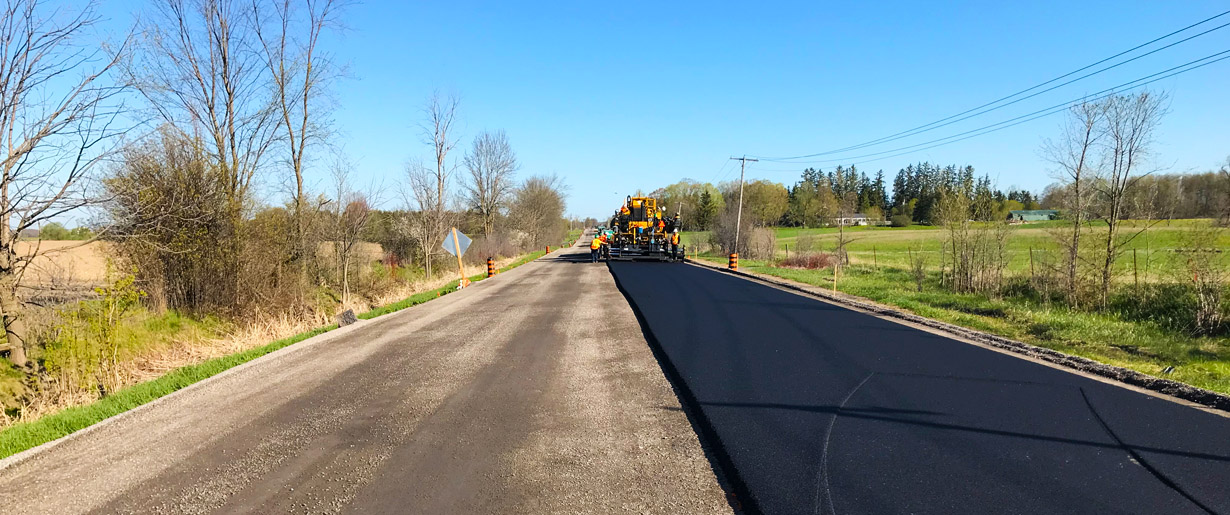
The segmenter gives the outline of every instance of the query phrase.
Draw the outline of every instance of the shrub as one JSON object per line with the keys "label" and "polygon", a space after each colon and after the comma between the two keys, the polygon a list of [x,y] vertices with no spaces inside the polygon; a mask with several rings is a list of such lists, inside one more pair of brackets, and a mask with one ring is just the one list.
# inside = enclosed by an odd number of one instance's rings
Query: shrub
{"label": "shrub", "polygon": [[95,289],[100,299],[80,302],[75,306],[61,310],[61,321],[55,328],[54,339],[47,343],[44,362],[47,372],[71,388],[97,388],[102,395],[119,387],[123,382],[117,370],[126,348],[138,345],[130,331],[121,331],[121,324],[138,306],[138,302],[146,294],[135,286],[135,275],[131,273],[116,273],[109,262],[107,284]]}
{"label": "shrub", "polygon": [[776,236],[774,230],[767,228],[754,228],[748,236],[748,252],[747,257],[751,259],[759,259],[770,260],[774,258],[776,247]]}
{"label": "shrub", "polygon": [[799,235],[796,241],[796,251],[805,252],[812,250],[815,246],[816,240],[815,236],[809,233],[805,233],[800,235]]}
{"label": "shrub", "polygon": [[913,223],[909,215],[903,214],[898,214],[892,216],[890,220],[890,225],[893,227],[907,227]]}
{"label": "shrub", "polygon": [[[747,255],[751,249],[748,235],[752,232],[753,224],[747,216],[740,221],[734,209],[728,209],[714,221],[710,236],[710,244],[720,250],[722,254],[737,252],[741,255]],[[738,249],[734,248],[736,236],[736,222],[740,223]]]}
{"label": "shrub", "polygon": [[778,266],[791,268],[820,269],[832,267],[837,263],[837,259],[835,255],[828,253],[799,253],[778,262]]}
{"label": "shrub", "polygon": [[911,248],[908,253],[910,269],[910,274],[916,286],[916,291],[922,292],[927,272],[927,262],[925,254],[921,250],[917,251]]}

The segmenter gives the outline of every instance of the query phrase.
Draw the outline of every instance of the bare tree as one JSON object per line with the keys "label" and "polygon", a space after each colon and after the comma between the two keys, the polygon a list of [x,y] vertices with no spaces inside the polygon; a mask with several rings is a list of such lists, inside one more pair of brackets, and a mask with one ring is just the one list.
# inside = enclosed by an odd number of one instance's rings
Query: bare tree
{"label": "bare tree", "polygon": [[83,41],[99,19],[93,3],[73,15],[60,8],[46,8],[37,0],[9,0],[2,8],[0,27],[0,133],[6,150],[0,177],[0,301],[9,358],[16,366],[26,367],[26,332],[16,291],[27,266],[39,250],[19,256],[16,246],[22,232],[62,214],[94,204],[99,200],[87,191],[86,183],[93,170],[113,152],[126,130],[119,115],[124,109],[120,96],[126,85],[108,80],[129,47],[127,39],[108,55],[96,42]]}
{"label": "bare tree", "polygon": [[515,192],[515,198],[510,210],[510,217],[515,227],[527,235],[525,243],[531,249],[559,241],[564,237],[565,222],[563,216],[565,207],[564,194],[565,186],[561,178],[554,175],[528,177]]}
{"label": "bare tree", "polygon": [[1099,198],[1102,218],[1108,225],[1101,269],[1100,303],[1104,309],[1108,304],[1114,265],[1124,246],[1138,236],[1142,230],[1122,238],[1120,233],[1128,196],[1128,191],[1144,174],[1138,172],[1148,158],[1153,133],[1165,111],[1165,95],[1145,92],[1135,95],[1112,96],[1104,100],[1106,131],[1105,149],[1106,171],[1094,185]]}
{"label": "bare tree", "polygon": [[435,162],[435,172],[434,177],[437,189],[435,211],[440,214],[446,209],[448,184],[454,169],[447,164],[447,155],[455,147],[457,140],[454,132],[460,99],[454,95],[443,95],[436,91],[428,100],[424,108],[425,120],[420,126],[425,143],[432,145]]}
{"label": "bare tree", "polygon": [[466,186],[468,201],[481,214],[485,236],[491,238],[496,217],[502,207],[506,204],[513,187],[513,175],[519,167],[516,156],[503,130],[494,132],[484,132],[474,139],[472,150],[465,156],[463,161],[470,173],[470,181]]}
{"label": "bare tree", "polygon": [[337,256],[338,272],[342,288],[342,305],[348,304],[350,300],[350,270],[355,248],[361,240],[360,236],[366,227],[372,213],[370,194],[353,189],[350,184],[350,174],[351,166],[347,162],[340,160],[334,164],[333,173],[336,191],[335,216],[335,237],[334,248]]}
{"label": "bare tree", "polygon": [[[253,0],[251,9],[262,59],[272,81],[275,112],[280,119],[281,141],[285,146],[287,159],[294,176],[295,188],[293,193],[295,258],[310,259],[313,254],[306,241],[306,222],[304,158],[310,146],[322,140],[328,131],[328,104],[322,101],[331,79],[337,76],[330,58],[318,46],[322,34],[334,24],[339,4],[334,0],[310,0],[301,4],[287,0],[272,0],[267,10],[261,0]],[[306,267],[302,267],[301,273],[306,273]]]}
{"label": "bare tree", "polygon": [[844,266],[850,263],[847,251],[847,247],[852,240],[846,233],[844,229],[848,221],[852,220],[857,208],[857,194],[853,192],[847,192],[836,197],[836,214],[838,229],[837,237],[834,251],[837,257],[837,263],[835,266],[835,275],[838,267]]}
{"label": "bare tree", "polygon": [[424,121],[419,125],[425,143],[432,146],[435,167],[433,171],[419,164],[412,164],[408,168],[412,196],[418,207],[422,220],[421,241],[424,249],[425,267],[427,274],[431,273],[431,256],[444,236],[444,229],[449,225],[448,198],[448,188],[454,169],[447,161],[447,156],[456,145],[457,139],[454,133],[460,99],[454,95],[444,95],[437,91],[429,97],[423,109]]}
{"label": "bare tree", "polygon": [[406,182],[402,194],[407,210],[417,211],[411,218],[410,228],[413,232],[414,239],[418,241],[423,254],[425,274],[430,278],[432,270],[432,258],[437,252],[438,245],[443,239],[444,226],[447,222],[442,213],[438,216],[434,208],[438,205],[437,196],[439,192],[436,185],[434,172],[419,161],[413,161],[406,165]]}
{"label": "bare tree", "polygon": [[211,144],[213,157],[225,172],[235,209],[239,209],[265,154],[273,143],[279,121],[264,72],[265,68],[255,36],[253,13],[237,0],[158,0],[154,14],[145,25],[147,40],[146,51],[130,64],[128,71],[138,89],[165,120],[186,131],[201,131]]}
{"label": "bare tree", "polygon": [[1222,225],[1230,225],[1230,157],[1227,157],[1225,164],[1221,167],[1217,174],[1214,191],[1214,205],[1218,222]]}
{"label": "bare tree", "polygon": [[1055,141],[1048,140],[1044,146],[1044,155],[1059,168],[1057,178],[1066,185],[1062,198],[1066,216],[1071,222],[1070,232],[1066,232],[1059,239],[1065,253],[1064,265],[1066,269],[1066,294],[1069,305],[1077,306],[1080,280],[1078,272],[1083,227],[1090,204],[1091,194],[1090,182],[1097,169],[1097,146],[1104,136],[1105,106],[1095,102],[1084,102],[1071,108],[1068,121],[1059,140]]}

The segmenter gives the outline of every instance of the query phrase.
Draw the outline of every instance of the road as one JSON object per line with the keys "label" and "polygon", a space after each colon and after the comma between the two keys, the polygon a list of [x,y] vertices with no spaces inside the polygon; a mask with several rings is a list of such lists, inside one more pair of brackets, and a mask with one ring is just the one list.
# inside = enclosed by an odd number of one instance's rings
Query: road
{"label": "road", "polygon": [[1230,513],[1230,419],[1065,370],[698,266],[674,264],[611,263],[613,275],[644,320],[674,379],[699,415],[700,426],[718,452],[745,507],[767,513]]}
{"label": "road", "polygon": [[603,264],[589,264],[587,248],[552,254],[467,289],[397,313],[335,331],[288,348],[152,404],[0,470],[0,511],[12,513],[286,513],[600,513],[623,512],[688,513],[731,512],[726,497],[685,414],[650,350],[635,317]]}

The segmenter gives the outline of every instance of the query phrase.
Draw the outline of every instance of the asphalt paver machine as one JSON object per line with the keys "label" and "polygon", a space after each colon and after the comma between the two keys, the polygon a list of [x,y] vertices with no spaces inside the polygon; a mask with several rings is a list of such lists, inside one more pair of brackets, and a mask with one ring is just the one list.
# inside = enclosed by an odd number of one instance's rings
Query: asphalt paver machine
{"label": "asphalt paver machine", "polygon": [[610,235],[604,254],[607,259],[622,260],[640,260],[682,261],[687,252],[680,242],[681,219],[678,212],[668,217],[655,198],[629,196],[612,218],[609,225]]}

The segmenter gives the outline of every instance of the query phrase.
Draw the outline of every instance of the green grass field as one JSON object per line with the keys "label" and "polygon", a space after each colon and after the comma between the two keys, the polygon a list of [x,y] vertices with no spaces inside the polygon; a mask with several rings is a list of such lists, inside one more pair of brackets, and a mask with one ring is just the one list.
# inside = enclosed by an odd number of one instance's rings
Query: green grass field
{"label": "green grass field", "polygon": [[[927,256],[929,268],[939,268],[940,248],[947,232],[939,226],[913,226],[900,228],[863,226],[846,228],[847,250],[852,264],[906,268],[910,252],[920,252]],[[1196,224],[1208,223],[1203,220],[1174,220],[1153,223],[1124,247],[1115,267],[1120,281],[1132,281],[1138,278],[1142,281],[1170,280],[1182,270],[1182,257],[1174,251]],[[1029,274],[1031,251],[1037,268],[1049,258],[1055,261],[1059,247],[1056,233],[1064,228],[1062,220],[1011,226],[1007,247],[1007,271],[1019,274]],[[826,251],[834,248],[838,237],[836,228],[805,229],[801,228],[776,228],[776,260],[798,252],[800,236],[810,237],[812,251]],[[709,232],[684,232],[682,239],[685,245],[706,249]],[[1092,244],[1105,236],[1105,224],[1094,223],[1083,237]],[[1146,226],[1145,222],[1130,222],[1120,234],[1133,234]],[[1220,245],[1230,249],[1230,231],[1220,235]]]}
{"label": "green grass field", "polygon": [[[952,293],[939,285],[938,250],[945,234],[939,228],[859,228],[849,229],[852,264],[842,270],[837,286],[839,291],[897,307],[919,315],[1155,375],[1169,365],[1176,368],[1167,378],[1230,395],[1230,337],[1194,337],[1176,327],[1113,308],[1107,311],[1079,310],[1027,296],[1006,295],[996,298],[985,295]],[[1133,298],[1132,249],[1137,249],[1138,272],[1143,274],[1147,262],[1152,283],[1169,283],[1181,279],[1182,257],[1173,251],[1197,222],[1184,220],[1155,225],[1130,244],[1118,267],[1117,306],[1173,304],[1167,290],[1147,290]],[[1057,224],[1013,226],[1009,242],[1009,277],[1023,283],[1029,275],[1029,252],[1054,252],[1057,246],[1051,232]],[[808,270],[776,267],[776,261],[740,259],[741,270],[756,272],[830,289],[833,285],[833,269]],[[811,235],[819,252],[831,249],[835,240],[834,229],[777,229],[778,259],[784,257],[787,244],[794,250],[801,235]],[[933,253],[921,293],[907,270],[908,249]],[[724,265],[727,258],[709,253],[699,257]],[[692,233],[685,236],[697,242],[709,238],[706,233]],[[1230,249],[1230,241],[1224,233],[1219,244]]]}

